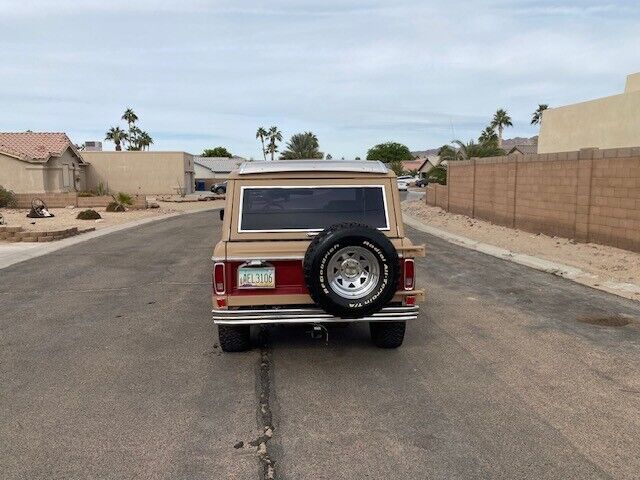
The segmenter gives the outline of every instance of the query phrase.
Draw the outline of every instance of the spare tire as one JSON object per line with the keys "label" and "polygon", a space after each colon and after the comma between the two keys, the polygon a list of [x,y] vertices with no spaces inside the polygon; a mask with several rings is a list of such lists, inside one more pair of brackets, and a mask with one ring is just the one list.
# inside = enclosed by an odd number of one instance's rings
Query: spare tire
{"label": "spare tire", "polygon": [[314,302],[326,312],[339,318],[361,318],[377,312],[389,303],[396,292],[399,274],[399,263],[396,249],[387,237],[377,229],[358,223],[341,223],[326,228],[315,237],[306,251],[303,263],[306,285]]}

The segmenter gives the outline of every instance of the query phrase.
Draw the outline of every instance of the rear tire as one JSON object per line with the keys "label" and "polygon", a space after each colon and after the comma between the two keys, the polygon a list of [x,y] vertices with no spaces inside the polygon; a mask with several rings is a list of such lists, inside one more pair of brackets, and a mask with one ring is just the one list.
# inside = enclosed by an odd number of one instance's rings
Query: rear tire
{"label": "rear tire", "polygon": [[241,352],[249,350],[251,348],[250,335],[250,325],[218,325],[218,333],[221,349],[225,352]]}
{"label": "rear tire", "polygon": [[400,347],[403,343],[406,327],[406,321],[399,321],[395,322],[369,322],[371,338],[375,345],[381,348],[391,349]]}

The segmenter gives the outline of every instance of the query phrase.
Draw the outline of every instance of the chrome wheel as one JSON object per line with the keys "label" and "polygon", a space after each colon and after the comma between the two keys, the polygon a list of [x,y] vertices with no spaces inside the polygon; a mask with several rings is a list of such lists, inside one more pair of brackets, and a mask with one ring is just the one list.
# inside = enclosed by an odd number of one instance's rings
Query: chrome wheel
{"label": "chrome wheel", "polygon": [[344,298],[353,299],[363,298],[370,293],[376,286],[380,277],[380,268],[379,263],[373,253],[363,247],[355,246],[350,246],[338,250],[331,258],[328,263],[327,272],[327,277],[330,288],[338,295]]}

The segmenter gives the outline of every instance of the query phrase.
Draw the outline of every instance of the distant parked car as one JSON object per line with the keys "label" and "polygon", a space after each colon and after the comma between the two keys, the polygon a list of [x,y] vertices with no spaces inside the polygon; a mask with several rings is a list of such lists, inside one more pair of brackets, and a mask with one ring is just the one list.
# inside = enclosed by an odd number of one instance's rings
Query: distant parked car
{"label": "distant parked car", "polygon": [[408,181],[406,180],[402,180],[401,178],[397,178],[396,180],[399,191],[407,191],[408,189]]}
{"label": "distant parked car", "polygon": [[415,184],[416,187],[425,187],[429,184],[428,179],[424,178],[421,178],[417,180]]}
{"label": "distant parked car", "polygon": [[219,195],[226,194],[227,185],[227,181],[223,181],[225,182],[218,183],[213,185],[210,190],[212,193],[219,194]]}

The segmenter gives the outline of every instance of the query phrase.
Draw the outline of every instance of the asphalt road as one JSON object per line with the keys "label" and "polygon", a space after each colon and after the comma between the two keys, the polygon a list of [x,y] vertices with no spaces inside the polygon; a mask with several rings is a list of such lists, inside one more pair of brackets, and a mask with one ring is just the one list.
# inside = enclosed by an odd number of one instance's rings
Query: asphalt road
{"label": "asphalt road", "polygon": [[[419,320],[409,326],[405,346],[392,352],[372,347],[365,325],[330,329],[328,342],[311,339],[305,328],[268,328],[256,342],[257,348],[245,354],[220,354],[215,328],[209,320],[211,251],[220,223],[214,211],[175,218],[95,239],[0,271],[0,479],[103,478],[256,479],[265,476],[264,462],[250,442],[263,439],[279,479],[447,479],[638,478],[640,463],[640,305],[536,271],[458,247],[410,229],[412,240],[428,244],[428,257],[417,262],[419,281],[429,293]],[[632,322],[623,327],[601,327],[582,320],[613,319]],[[274,427],[272,439],[259,438],[266,423]]]}

